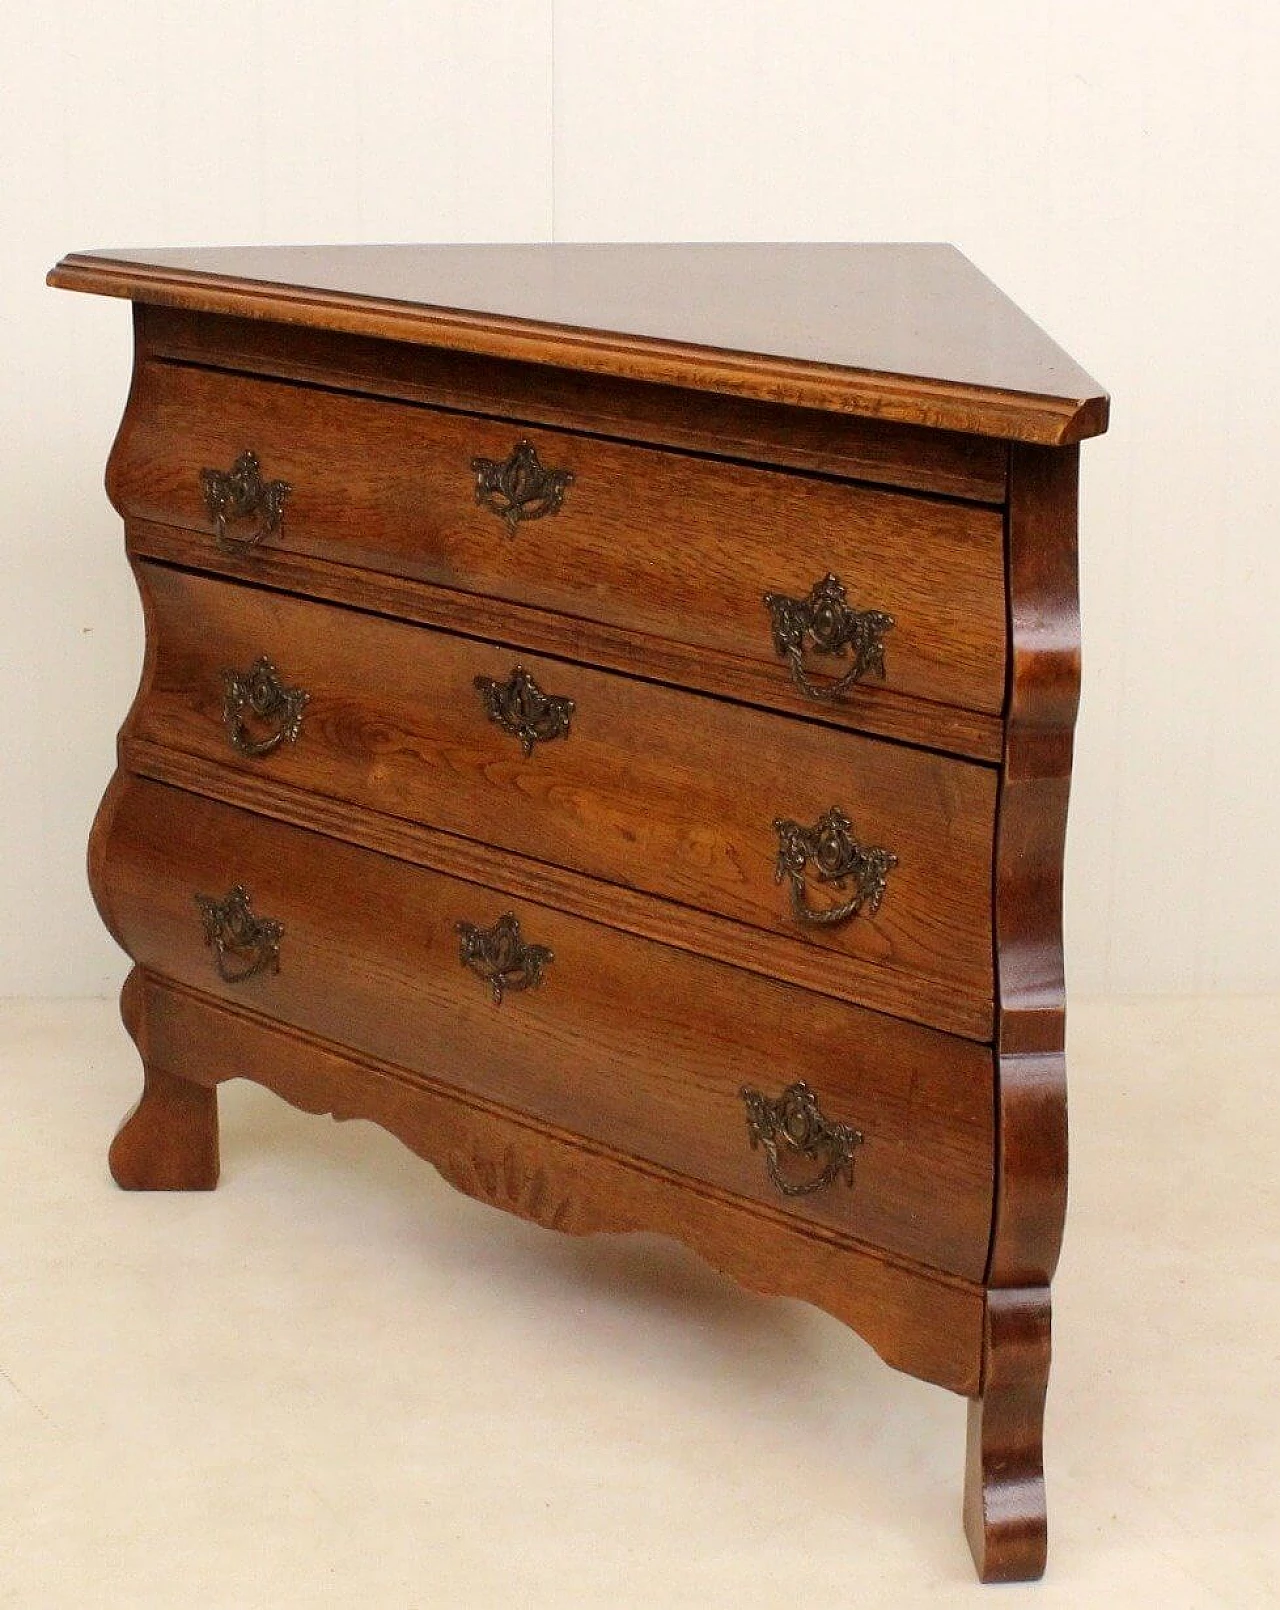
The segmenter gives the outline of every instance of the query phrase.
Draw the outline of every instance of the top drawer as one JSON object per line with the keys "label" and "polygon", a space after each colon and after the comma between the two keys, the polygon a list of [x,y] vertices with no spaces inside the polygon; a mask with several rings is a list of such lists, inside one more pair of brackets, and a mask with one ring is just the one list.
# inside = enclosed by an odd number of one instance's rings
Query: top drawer
{"label": "top drawer", "polygon": [[[1002,708],[1006,672],[1002,515],[996,510],[552,430],[171,363],[148,362],[141,371],[111,469],[111,494],[123,514],[212,534],[215,526],[202,489],[202,470],[228,471],[246,449],[256,454],[264,480],[289,483],[279,520],[262,545],[434,583],[685,645],[695,682],[699,652],[763,666],[785,705],[793,707],[792,675],[820,690],[852,671],[856,649],[822,653],[824,621],[791,620],[796,655],[780,655],[766,593],[802,602],[829,573],[844,585],[848,610],[892,617],[844,623],[864,635],[867,686],[992,715]],[[542,469],[572,478],[538,484],[534,467],[481,498],[476,460],[507,466],[519,442],[528,441]],[[226,524],[229,541],[248,541],[263,523],[253,515]],[[527,502],[503,518],[508,492]],[[883,684],[878,675],[877,637],[883,645]]]}

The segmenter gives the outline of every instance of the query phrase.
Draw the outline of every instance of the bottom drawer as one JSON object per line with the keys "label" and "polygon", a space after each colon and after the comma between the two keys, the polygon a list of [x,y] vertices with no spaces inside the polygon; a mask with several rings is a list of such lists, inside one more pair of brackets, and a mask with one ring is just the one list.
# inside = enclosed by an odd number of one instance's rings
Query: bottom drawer
{"label": "bottom drawer", "polygon": [[[123,778],[98,827],[93,886],[105,919],[142,967],[332,1041],[486,1098],[588,1139],[848,1236],[970,1279],[981,1279],[987,1251],[993,1190],[993,1073],[990,1049],[880,1015],[160,784]],[[816,1111],[798,1093],[782,1104],[784,1091],[802,1081],[816,1099]],[[498,919],[515,917],[526,955]],[[238,885],[248,904],[227,898]]]}

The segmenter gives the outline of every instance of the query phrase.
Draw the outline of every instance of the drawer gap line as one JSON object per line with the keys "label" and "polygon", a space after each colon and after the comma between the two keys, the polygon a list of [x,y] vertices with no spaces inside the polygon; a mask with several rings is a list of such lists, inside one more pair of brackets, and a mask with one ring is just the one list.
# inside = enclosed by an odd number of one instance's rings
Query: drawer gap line
{"label": "drawer gap line", "polygon": [[[136,524],[131,523],[130,550],[133,556],[173,572],[200,574],[273,595],[302,598],[358,614],[418,627],[477,643],[527,653],[565,665],[598,670],[658,688],[673,688],[723,704],[746,707],[783,718],[843,732],[853,732],[924,754],[963,761],[994,771],[1002,764],[999,751],[978,753],[959,745],[953,747],[898,735],[886,727],[824,720],[822,710],[792,709],[748,697],[719,692],[702,684],[624,669],[604,658],[576,658],[554,649],[540,649],[526,640],[517,642],[511,633],[498,637],[475,628],[442,624],[397,610],[350,602],[342,593],[343,571],[360,581],[369,574],[360,567],[309,559],[305,576],[288,584],[246,574],[234,562],[224,565],[212,554],[200,561],[175,559],[162,543],[148,543],[145,532],[138,541]],[[980,721],[997,740],[1002,719],[992,714],[900,694],[904,704],[923,712],[953,712]],[[462,605],[473,599],[483,605],[486,596],[448,588],[435,588]],[[632,636],[667,649],[680,649],[678,643],[636,632]],[[594,627],[597,623],[587,617],[565,616],[557,618]],[[311,565],[324,565],[324,574],[313,579]],[[408,583],[412,587],[431,588],[433,583]],[[328,584],[324,591],[315,585],[316,578]]]}
{"label": "drawer gap line", "polygon": [[[547,910],[567,909],[580,919],[764,976],[776,977],[778,961],[758,962],[751,958],[751,939],[768,931],[668,899],[452,833],[280,783],[248,779],[199,757],[141,740],[125,738],[121,761],[130,772],[182,792],[194,793],[341,842],[353,842],[370,851],[520,899]],[[785,981],[798,988],[981,1045],[991,1044],[990,1017],[992,1002],[985,1002],[988,1024],[983,1030],[961,1025],[978,1021],[969,997],[955,997],[945,982],[935,980],[936,1000],[953,1001],[951,1019],[909,1015],[861,995],[845,995],[792,971]],[[614,893],[630,907],[651,906],[662,912],[694,916],[738,945],[731,956],[718,947],[691,943],[679,929],[669,932],[636,916],[630,924],[599,912],[583,890]],[[529,894],[524,870],[559,880],[559,889]],[[472,868],[468,852],[487,851],[500,859],[479,870]],[[341,831],[326,825],[324,806],[333,806],[343,812]],[[868,967],[867,974],[893,985],[894,977]],[[919,975],[913,975],[904,993],[916,994]]]}

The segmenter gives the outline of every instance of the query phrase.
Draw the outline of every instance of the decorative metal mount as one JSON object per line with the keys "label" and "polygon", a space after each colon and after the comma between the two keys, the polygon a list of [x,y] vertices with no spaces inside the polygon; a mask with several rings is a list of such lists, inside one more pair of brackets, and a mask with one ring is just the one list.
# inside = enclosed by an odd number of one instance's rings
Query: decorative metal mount
{"label": "decorative metal mount", "polygon": [[501,1005],[505,990],[520,991],[537,987],[542,983],[545,969],[554,959],[553,952],[547,947],[525,943],[522,939],[518,919],[509,912],[504,914],[490,928],[482,929],[468,921],[458,921],[456,930],[460,937],[460,959],[463,964],[489,983],[494,1003]]}
{"label": "decorative metal mount", "polygon": [[[226,551],[242,551],[257,545],[281,526],[284,503],[292,489],[289,483],[279,480],[264,482],[257,456],[247,449],[236,460],[229,472],[204,467],[199,474],[206,508],[214,523],[217,545]],[[258,527],[252,534],[242,538],[230,536],[227,524],[257,517]]]}
{"label": "decorative metal mount", "polygon": [[[888,873],[898,864],[898,856],[887,849],[861,845],[853,838],[851,821],[839,807],[833,806],[809,829],[790,819],[775,819],[772,825],[780,840],[774,881],[790,880],[792,910],[799,921],[814,925],[835,925],[856,916],[865,906],[872,917],[878,912],[886,891]],[[848,900],[837,906],[818,909],[808,905],[804,875],[811,862],[819,882],[843,890],[852,879],[855,891]]]}
{"label": "decorative metal mount", "polygon": [[[893,617],[878,610],[859,611],[849,607],[844,586],[836,575],[829,573],[802,600],[775,593],[764,594],[763,602],[771,617],[773,642],[776,653],[787,660],[795,686],[809,699],[826,702],[835,701],[855,683],[870,675],[885,679],[884,635],[896,625]],[[816,653],[843,657],[852,651],[853,665],[840,679],[824,686],[810,680],[802,659],[809,645]]]}
{"label": "decorative metal mount", "polygon": [[[223,718],[232,747],[241,754],[250,757],[266,756],[282,743],[295,743],[300,735],[304,709],[310,695],[301,689],[286,687],[269,658],[262,655],[245,675],[228,669],[222,672],[224,687]],[[247,721],[247,715],[259,723],[269,724],[273,729],[264,735],[255,737]]]}
{"label": "decorative metal mount", "polygon": [[474,681],[490,720],[520,740],[524,756],[531,757],[536,741],[546,742],[568,735],[575,704],[570,698],[544,694],[531,674],[518,664],[503,683],[487,676],[475,676]]}
{"label": "decorative metal mount", "polygon": [[[825,1189],[841,1178],[849,1188],[853,1183],[853,1149],[864,1141],[863,1135],[849,1126],[829,1121],[821,1114],[816,1096],[804,1082],[795,1082],[774,1100],[754,1088],[745,1086],[739,1091],[747,1110],[747,1126],[752,1149],[763,1148],[771,1181],[785,1197],[800,1197]],[[779,1164],[780,1143],[786,1152],[823,1166],[816,1176],[801,1180],[788,1177]]]}
{"label": "decorative metal mount", "polygon": [[557,512],[574,477],[570,471],[547,469],[541,464],[534,446],[526,439],[521,439],[503,462],[477,456],[470,461],[476,480],[476,502],[503,519],[509,535],[514,536],[521,521],[539,519]]}
{"label": "decorative metal mount", "polygon": [[255,917],[251,910],[251,897],[244,885],[236,885],[222,901],[197,893],[195,900],[203,921],[205,944],[214,950],[218,972],[225,982],[234,984],[245,981],[263,971],[279,972],[279,949],[284,930],[279,920]]}

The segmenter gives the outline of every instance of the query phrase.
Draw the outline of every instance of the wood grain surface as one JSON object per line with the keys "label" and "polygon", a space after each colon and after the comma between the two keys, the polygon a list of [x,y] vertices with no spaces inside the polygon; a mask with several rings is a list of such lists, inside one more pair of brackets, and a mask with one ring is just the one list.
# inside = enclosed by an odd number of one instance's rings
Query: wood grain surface
{"label": "wood grain surface", "polygon": [[[704,911],[665,900],[401,818],[357,808],[271,778],[254,769],[232,770],[223,763],[125,736],[121,744],[121,763],[132,773],[242,807],[263,816],[319,832],[522,898],[557,907],[613,928],[821,993],[831,993],[833,980],[828,953]],[[858,1001],[878,1011],[988,1044],[991,1036],[991,1007],[919,975],[862,966],[856,969]]]}
{"label": "wood grain surface", "polygon": [[1076,441],[1107,428],[1107,397],[1095,381],[952,246],[937,244],[742,244],[266,247],[77,253],[64,258],[48,275],[52,285],[208,312],[338,330],[883,419],[1052,445]]}
{"label": "wood grain surface", "polygon": [[1047,1561],[1047,1522],[1042,1450],[1042,1426],[1050,1358],[1050,1307],[1047,1287],[1030,1290],[996,1289],[987,1292],[984,1323],[982,1396],[969,1401],[964,1524],[980,1579],[985,1582],[1027,1581],[1041,1577]]}
{"label": "wood grain surface", "polygon": [[216,1087],[194,1082],[150,1057],[144,976],[135,968],[128,976],[121,995],[121,1015],[144,1063],[144,1088],[138,1102],[125,1117],[109,1149],[109,1166],[115,1182],[124,1190],[211,1190],[218,1183],[220,1162]]}
{"label": "wood grain surface", "polygon": [[[137,568],[150,613],[153,660],[129,735],[576,870],[760,927],[784,945],[826,952],[828,990],[855,999],[866,970],[919,976],[968,995],[984,1010],[991,1001],[991,933],[985,893],[990,883],[995,777],[990,770],[601,672],[145,563]],[[889,847],[898,857],[881,910],[828,927],[801,924],[791,908],[790,883],[776,881],[777,817],[812,824],[833,804],[847,811],[860,842]],[[224,668],[245,674],[265,652],[286,683],[309,693],[298,739],[258,758],[234,750],[223,718]],[[524,751],[520,742],[488,718],[474,679],[504,680],[520,661],[545,692],[575,701],[569,734]],[[846,895],[810,881],[808,899],[817,908],[830,907]]]}
{"label": "wood grain surface", "polygon": [[[990,1224],[993,1135],[990,1050],[866,1012],[382,856],[152,783],[134,780],[114,798],[95,876],[95,893],[132,958],[150,971],[491,1100],[768,1206],[776,1212],[975,1280],[985,1265]],[[751,1083],[773,1098],[797,1079],[809,1083],[830,1121],[850,1124],[866,1137],[855,1153],[854,1180],[799,1199],[781,1196],[749,1141],[740,1086]],[[249,888],[255,914],[284,924],[279,968],[234,985],[221,980],[194,901],[197,893],[222,898],[237,883]],[[460,963],[457,922],[487,927],[510,908],[527,940],[555,953],[542,986],[494,1003],[486,984]]]}
{"label": "wood grain surface", "polygon": [[[1001,710],[1004,695],[1005,635],[1002,522],[994,510],[542,429],[172,364],[144,365],[112,466],[111,493],[125,516],[212,531],[199,480],[202,468],[227,470],[246,448],[258,455],[264,478],[292,486],[281,525],[264,546],[328,558],[631,630],[768,665],[781,685],[790,678],[777,654],[763,597],[767,591],[802,598],[830,571],[841,577],[853,608],[886,612],[896,623],[886,638],[886,688],[987,713]],[[522,439],[531,440],[543,465],[575,476],[558,512],[508,531],[502,520],[477,504],[473,457],[503,462]],[[812,673],[819,682],[841,675],[848,661],[817,658]]]}
{"label": "wood grain surface", "polygon": [[1054,452],[1017,446],[1011,454],[1009,560],[1012,655],[1006,755],[1002,770],[996,848],[995,910],[998,987],[996,1198],[984,1333],[982,1396],[970,1405],[965,1525],[982,1580],[1024,1580],[1041,1575],[1047,1556],[1047,1519],[1043,1467],[1043,1418],[1050,1363],[1051,1306],[1049,1288],[1061,1245],[1067,1198],[1067,1135],[1062,890],[1067,805],[1080,672],[1076,553],[1078,448]]}
{"label": "wood grain surface", "polygon": [[[111,1146],[112,1173],[128,1189],[209,1188],[218,1177],[217,1084],[250,1076],[305,1110],[378,1121],[470,1195],[562,1231],[655,1230],[676,1236],[749,1287],[812,1301],[856,1328],[890,1363],[970,1397],[964,1524],[982,1580],[1028,1580],[1044,1569],[1047,1533],[1042,1444],[1054,1276],[1067,1200],[1061,872],[1079,671],[1075,442],[1107,427],[1104,392],[950,247],[267,248],[73,255],[50,283],[135,299],[134,386],[107,471],[141,589],[148,639],[142,680],[90,843],[90,884],[105,924],[136,963],[121,1004],[144,1065],[143,1094]],[[889,613],[885,682],[863,681],[834,705],[806,700],[774,649],[764,592],[802,597],[828,571],[842,577],[854,607]],[[774,872],[776,816],[811,826],[832,805],[848,811],[858,838],[896,853],[882,909],[834,929],[797,928]],[[788,1196],[750,1141],[743,1085],[775,1098],[796,1080],[813,1090],[825,1122],[859,1131],[851,1177]],[[309,696],[298,741],[249,757],[228,743],[222,681],[264,655]],[[251,549],[216,544],[199,479],[248,450],[290,488],[282,525]],[[478,504],[473,458],[502,461],[522,439],[572,479],[560,510],[511,528]],[[228,983],[207,943],[196,895],[224,898],[236,883],[281,927],[279,965]],[[525,752],[482,711],[475,678],[504,679],[519,664],[574,706],[570,733]],[[495,994],[461,956],[458,923],[486,928],[508,911],[546,955],[540,987]],[[811,655],[816,680],[845,667]]]}
{"label": "wood grain surface", "polygon": [[874,680],[855,683],[836,701],[815,702],[801,695],[776,662],[752,661],[705,647],[698,647],[415,580],[260,545],[242,553],[222,551],[202,533],[141,521],[128,521],[126,529],[130,554],[443,629],[494,643],[562,655],[610,669],[791,714],[810,722],[903,740],[914,745],[994,763],[1002,760],[1004,743],[1002,717],[902,695]]}
{"label": "wood grain surface", "polygon": [[134,306],[137,350],[142,355],[279,378],[537,424],[580,428],[588,421],[593,433],[996,504],[1005,502],[1009,446],[999,440],[657,384],[629,381],[575,370],[252,319],[236,319],[141,303]]}

